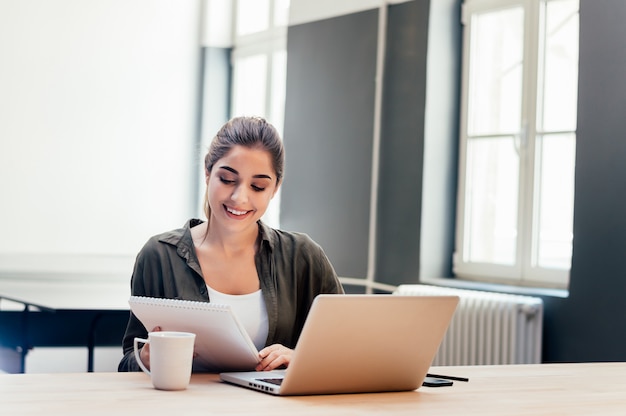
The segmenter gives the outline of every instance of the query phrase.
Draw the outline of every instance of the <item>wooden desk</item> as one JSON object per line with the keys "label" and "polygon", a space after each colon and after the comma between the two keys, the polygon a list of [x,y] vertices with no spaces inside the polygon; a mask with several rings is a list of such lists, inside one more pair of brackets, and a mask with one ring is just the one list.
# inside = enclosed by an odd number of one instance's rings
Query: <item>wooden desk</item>
{"label": "wooden desk", "polygon": [[90,312],[93,316],[90,321],[87,336],[84,343],[88,350],[88,360],[87,367],[88,371],[93,371],[93,363],[96,327],[104,315],[113,313],[126,317],[129,310],[128,299],[130,295],[130,286],[129,282],[99,280],[95,281],[91,280],[64,279],[7,278],[0,278],[0,301],[4,299],[22,305],[20,337],[20,344],[16,350],[19,355],[18,372],[24,372],[26,355],[32,347],[29,337],[30,323],[32,316],[33,310],[52,313],[72,311],[77,312]]}
{"label": "wooden desk", "polygon": [[626,363],[588,363],[584,364],[559,364],[500,366],[450,367],[431,368],[432,373],[470,377],[469,383],[455,382],[452,387],[429,388],[424,387],[412,392],[290,397],[278,397],[222,383],[215,374],[194,374],[188,390],[176,392],[159,391],[152,388],[148,376],[142,373],[13,374],[0,376],[0,399],[2,414],[13,415],[45,414],[49,416],[60,415],[141,414],[159,415],[164,414],[189,415],[231,414],[240,415],[385,415],[389,414],[458,415],[626,415]]}

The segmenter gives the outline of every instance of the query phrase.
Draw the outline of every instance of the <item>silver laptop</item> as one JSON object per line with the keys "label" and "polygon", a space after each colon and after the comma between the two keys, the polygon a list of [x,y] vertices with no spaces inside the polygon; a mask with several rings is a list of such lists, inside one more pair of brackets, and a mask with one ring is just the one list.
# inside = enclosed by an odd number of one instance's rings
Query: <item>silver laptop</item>
{"label": "silver laptop", "polygon": [[348,295],[318,295],[314,301],[295,349],[288,369],[265,372],[227,372],[219,374],[222,381],[276,395],[299,395],[404,391],[415,390],[422,385],[451,320],[459,300],[458,296]]}

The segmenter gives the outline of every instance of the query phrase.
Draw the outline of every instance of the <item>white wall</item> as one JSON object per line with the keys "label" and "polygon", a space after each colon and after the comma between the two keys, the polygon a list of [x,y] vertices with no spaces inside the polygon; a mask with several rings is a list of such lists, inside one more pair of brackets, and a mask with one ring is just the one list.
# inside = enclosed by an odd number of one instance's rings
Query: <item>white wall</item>
{"label": "white wall", "polygon": [[[195,176],[196,145],[199,128],[201,0],[0,0],[0,229],[0,273],[37,268],[41,258],[56,259],[55,267],[62,271],[77,258],[100,259],[99,272],[106,271],[108,263],[116,272],[127,267],[149,236],[182,225],[187,218],[195,214],[196,185],[191,179]],[[94,269],[86,260],[85,269]]]}

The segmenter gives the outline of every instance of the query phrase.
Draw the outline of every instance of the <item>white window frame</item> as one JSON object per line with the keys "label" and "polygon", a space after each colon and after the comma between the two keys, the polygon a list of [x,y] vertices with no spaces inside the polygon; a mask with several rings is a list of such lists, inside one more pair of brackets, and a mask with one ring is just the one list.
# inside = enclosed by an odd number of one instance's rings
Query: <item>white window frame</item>
{"label": "white window frame", "polygon": [[[535,164],[535,138],[540,132],[536,132],[538,81],[541,50],[539,46],[540,32],[540,12],[541,0],[466,0],[462,7],[462,19],[464,26],[462,77],[461,90],[460,140],[459,157],[459,177],[457,206],[456,245],[453,257],[453,273],[459,279],[526,286],[560,288],[566,288],[569,282],[569,269],[552,269],[537,267],[532,259],[533,234],[536,220],[534,214],[536,173]],[[468,131],[468,99],[470,63],[469,59],[471,24],[472,14],[500,10],[515,6],[524,8],[524,68],[522,78],[522,122],[518,132],[511,132],[512,135],[519,135],[521,142],[520,148],[517,229],[515,261],[513,265],[505,265],[471,262],[466,259],[466,240],[464,219],[466,206],[465,196],[467,187],[466,166]]]}

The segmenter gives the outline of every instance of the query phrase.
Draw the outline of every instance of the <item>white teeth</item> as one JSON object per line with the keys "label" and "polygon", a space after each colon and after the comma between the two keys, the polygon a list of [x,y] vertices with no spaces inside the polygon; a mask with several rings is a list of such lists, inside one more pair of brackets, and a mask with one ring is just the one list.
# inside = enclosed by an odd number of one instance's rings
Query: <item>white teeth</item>
{"label": "white teeth", "polygon": [[243,215],[247,213],[247,211],[238,211],[227,207],[227,211],[235,215]]}

